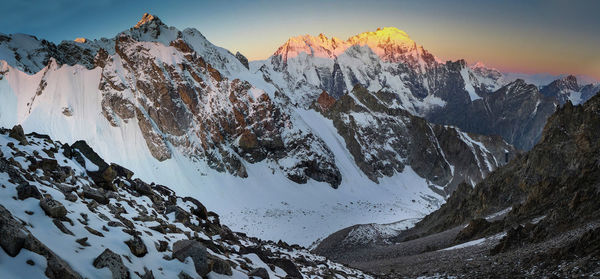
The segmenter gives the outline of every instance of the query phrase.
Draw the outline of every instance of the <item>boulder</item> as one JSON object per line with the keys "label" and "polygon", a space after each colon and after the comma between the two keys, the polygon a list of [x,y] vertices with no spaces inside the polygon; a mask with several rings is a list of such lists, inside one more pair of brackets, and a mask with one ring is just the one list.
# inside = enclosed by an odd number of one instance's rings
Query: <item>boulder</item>
{"label": "boulder", "polygon": [[132,171],[126,168],[116,164],[112,163],[110,165],[115,172],[116,172],[117,176],[122,177],[124,177],[129,180],[130,179],[131,179],[134,174]]}
{"label": "boulder", "polygon": [[88,238],[89,237],[86,237],[78,239],[77,238],[76,242],[81,245],[84,246],[89,246],[91,245],[87,242]]}
{"label": "boulder", "polygon": [[131,253],[137,257],[142,257],[148,253],[147,248],[143,241],[140,237],[136,236],[132,238],[132,239],[125,241],[131,252]]}
{"label": "boulder", "polygon": [[[85,141],[79,140],[81,141],[76,141],[71,147],[72,149],[76,149],[78,151],[90,161],[94,164],[99,167],[99,170],[103,170],[107,168],[109,165],[90,147]],[[81,165],[85,166],[85,163]]]}
{"label": "boulder", "polygon": [[279,267],[286,272],[289,277],[294,278],[304,278],[298,269],[298,268],[291,260],[283,258],[280,258],[276,259],[272,259],[270,260],[272,264],[278,267]]}
{"label": "boulder", "polygon": [[251,270],[248,274],[249,277],[257,277],[263,279],[270,279],[270,277],[267,270],[265,268],[259,267],[261,268],[258,268]]}
{"label": "boulder", "polygon": [[29,144],[26,137],[24,133],[24,131],[21,125],[16,125],[10,130],[9,135],[12,138],[17,140],[22,145],[27,145]]}
{"label": "boulder", "polygon": [[24,200],[31,197],[36,199],[40,199],[41,195],[39,191],[35,186],[28,184],[22,184],[16,187],[18,199],[23,200]]}
{"label": "boulder", "polygon": [[169,214],[174,212],[175,222],[186,223],[190,218],[190,214],[186,211],[180,207],[175,205],[170,205],[166,207],[166,209],[165,214]]}
{"label": "boulder", "polygon": [[51,198],[45,198],[41,200],[40,201],[40,206],[44,211],[47,215],[53,218],[62,218],[66,216],[67,212],[66,208],[59,202]]}
{"label": "boulder", "polygon": [[109,200],[105,193],[98,191],[100,190],[93,189],[88,186],[82,186],[82,191],[84,198],[91,199],[101,204],[108,204]]}
{"label": "boulder", "polygon": [[10,212],[0,205],[0,245],[3,249],[9,256],[14,257],[19,254],[20,250],[23,248],[27,235],[23,228],[23,226],[13,218]]}
{"label": "boulder", "polygon": [[232,269],[229,263],[229,262],[226,261],[222,259],[215,257],[211,257],[211,262],[210,267],[211,271],[216,273],[219,274],[231,276],[233,273],[232,274]]}
{"label": "boulder", "polygon": [[52,252],[48,252],[50,253],[46,256],[47,260],[47,267],[45,271],[45,275],[50,279],[81,279],[82,277],[75,271],[63,260],[57,256]]}
{"label": "boulder", "polygon": [[181,199],[185,202],[190,202],[192,203],[197,207],[190,210],[192,214],[196,215],[199,219],[206,220],[208,216],[208,213],[206,208],[202,203],[195,199],[191,197],[185,197]]}
{"label": "boulder", "polygon": [[66,227],[61,221],[57,219],[54,219],[52,220],[55,225],[61,232],[65,234],[74,235],[73,232],[72,232],[67,228]]}
{"label": "boulder", "polygon": [[99,269],[107,267],[111,271],[113,279],[130,279],[130,273],[126,266],[122,262],[121,256],[113,252],[109,249],[105,249],[104,252],[99,255],[93,262],[93,266]]}
{"label": "boulder", "polygon": [[200,243],[196,241],[190,240],[181,240],[173,243],[173,252],[172,256],[183,262],[187,257],[191,257],[195,267],[197,273],[201,276],[206,276],[210,271],[207,249]]}

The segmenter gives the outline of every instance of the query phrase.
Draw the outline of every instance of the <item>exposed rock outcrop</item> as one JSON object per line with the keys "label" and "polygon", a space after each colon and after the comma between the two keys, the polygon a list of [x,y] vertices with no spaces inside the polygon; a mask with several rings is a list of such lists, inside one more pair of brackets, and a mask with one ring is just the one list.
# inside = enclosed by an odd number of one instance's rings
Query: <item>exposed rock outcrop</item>
{"label": "exposed rock outcrop", "polygon": [[[36,134],[23,135],[29,144],[25,146],[17,145],[18,141],[8,136],[10,130],[0,129],[0,136],[4,144],[0,145],[0,199],[4,201],[0,208],[0,253],[7,253],[3,260],[22,266],[24,270],[11,270],[11,275],[34,274],[38,277],[78,279],[105,276],[116,278],[194,278],[212,273],[227,276],[252,274],[265,278],[342,276],[348,278],[372,278],[371,276],[312,254],[300,246],[261,240],[234,232],[221,223],[216,213],[208,211],[202,203],[191,197],[178,197],[166,186],[146,183],[139,179],[132,179],[133,173],[116,164],[108,164],[82,141],[71,146],[52,141],[49,137]],[[98,180],[92,167],[109,168],[114,172],[110,180]],[[36,254],[46,260],[46,269],[40,272]],[[59,182],[52,176],[46,174],[62,173],[66,176]],[[27,169],[16,161],[29,161]],[[22,210],[24,206],[37,208],[37,211]],[[270,270],[259,269],[268,264],[274,267]],[[39,171],[30,171],[34,164]],[[104,187],[110,181],[114,187]],[[247,254],[259,254],[259,259]],[[20,190],[22,199],[16,198]],[[36,193],[40,195],[38,203]]]}

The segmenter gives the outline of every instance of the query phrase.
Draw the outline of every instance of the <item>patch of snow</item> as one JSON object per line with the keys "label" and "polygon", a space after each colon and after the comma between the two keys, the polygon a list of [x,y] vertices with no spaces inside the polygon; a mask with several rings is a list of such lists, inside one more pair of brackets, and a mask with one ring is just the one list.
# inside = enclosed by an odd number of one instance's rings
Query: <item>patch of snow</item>
{"label": "patch of snow", "polygon": [[481,98],[476,92],[471,82],[471,79],[469,73],[468,68],[464,67],[460,72],[463,80],[464,81],[465,89],[469,94],[471,101],[474,101]]}
{"label": "patch of snow", "polygon": [[442,249],[442,251],[461,249],[478,245],[480,245],[487,241],[494,241],[500,239],[506,235],[506,234],[507,233],[503,232],[490,237],[478,239],[467,242],[457,245]]}

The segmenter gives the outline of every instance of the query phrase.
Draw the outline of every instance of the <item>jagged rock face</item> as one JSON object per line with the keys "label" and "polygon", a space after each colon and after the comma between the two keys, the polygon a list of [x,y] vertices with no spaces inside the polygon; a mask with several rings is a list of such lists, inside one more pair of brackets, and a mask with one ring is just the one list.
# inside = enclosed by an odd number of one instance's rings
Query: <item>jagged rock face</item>
{"label": "jagged rock face", "polygon": [[576,77],[572,75],[570,75],[563,78],[558,79],[545,86],[541,87],[540,92],[544,95],[556,99],[563,106],[568,100],[575,105],[584,103],[596,94],[600,89],[600,84],[594,84],[580,85]]}
{"label": "jagged rock face", "polygon": [[[341,183],[341,177],[334,163],[334,157],[322,141],[308,131],[296,128],[289,115],[278,100],[274,100],[265,92],[244,81],[227,79],[201,57],[182,39],[172,41],[170,48],[156,43],[140,42],[124,34],[117,37],[114,56],[107,56],[99,63],[104,65],[100,85],[103,96],[102,106],[105,117],[115,126],[137,120],[152,155],[159,160],[170,159],[172,154],[171,146],[192,158],[205,159],[212,168],[243,177],[247,177],[244,162],[254,163],[266,160],[275,162],[286,161],[285,165],[278,165],[293,181],[304,183],[310,178],[330,183],[335,188]],[[162,61],[154,52],[158,51],[171,52],[174,62]],[[123,70],[128,74],[123,80],[119,74]]]}
{"label": "jagged rock face", "polygon": [[[168,187],[130,178],[133,174],[124,167],[104,162],[92,149],[87,149],[83,143],[72,146],[55,142],[47,136],[32,134],[25,135],[29,145],[20,145],[17,140],[8,136],[10,130],[0,129],[0,216],[0,252],[3,264],[21,267],[2,271],[5,278],[111,278],[197,278],[212,273],[241,276],[250,275],[266,278],[283,278],[287,276],[320,278],[330,276],[367,279],[371,276],[312,254],[302,247],[281,242],[264,241],[234,232],[220,222],[217,214],[209,211],[198,201],[190,197],[178,197]],[[96,163],[114,168],[117,174],[109,181],[117,187],[107,190],[95,182],[92,169]],[[37,188],[44,196],[32,195],[25,199],[16,199],[21,184]],[[52,177],[50,173],[68,173],[62,180]],[[273,269],[260,269],[269,263]],[[102,196],[103,202],[97,202],[97,196]],[[86,195],[94,190],[95,196]],[[50,160],[55,164],[42,164]]]}
{"label": "jagged rock face", "polygon": [[[440,160],[433,160],[437,156],[442,157],[433,140],[435,136],[425,121],[418,122],[417,118],[402,110],[393,110],[382,104],[364,88],[356,87],[350,95],[345,95],[332,106],[324,112],[325,116],[333,120],[334,125],[345,140],[348,149],[355,159],[356,163],[371,180],[375,181],[384,176],[391,176],[396,173],[403,172],[405,165],[410,165],[418,174],[431,180],[438,185],[444,185],[449,181],[451,174],[449,164]],[[421,167],[421,163],[430,165],[428,167]],[[426,158],[421,157],[431,155]]]}
{"label": "jagged rock face", "polygon": [[244,55],[239,52],[236,52],[235,56],[248,70],[249,68],[249,64],[248,60]]}
{"label": "jagged rock face", "polygon": [[485,136],[463,132],[453,127],[438,125],[432,125],[432,128],[439,144],[439,148],[443,150],[444,156],[448,163],[453,166],[453,173],[452,180],[446,190],[447,193],[453,192],[459,183],[464,182],[473,185],[483,179],[490,173],[497,168],[506,164],[511,159],[520,154],[513,146],[508,144],[499,136]]}
{"label": "jagged rock face", "polygon": [[347,147],[361,170],[372,180],[376,182],[383,176],[390,176],[403,171],[406,166],[410,166],[416,173],[437,185],[443,185],[448,192],[452,191],[457,184],[463,181],[474,183],[479,181],[494,169],[505,163],[503,159],[507,151],[514,156],[516,150],[498,137],[493,138],[482,136],[469,135],[454,128],[434,125],[399,108],[394,107],[398,95],[382,91],[371,93],[358,85],[352,92],[336,101],[324,91],[312,106],[332,121],[339,133],[344,138]]}
{"label": "jagged rock face", "polygon": [[[329,183],[333,187],[340,185],[342,178],[329,147],[304,122],[296,111],[317,102],[320,111],[326,112],[335,106],[328,118],[335,120],[337,130],[347,141],[347,147],[362,171],[373,181],[402,172],[407,165],[429,181],[450,191],[463,179],[473,183],[480,180],[489,170],[499,165],[494,158],[497,153],[480,150],[477,145],[461,144],[464,140],[456,138],[462,131],[450,136],[437,135],[432,126],[414,115],[430,116],[445,109],[463,111],[463,106],[470,106],[473,98],[481,98],[493,88],[500,77],[495,71],[484,67],[469,69],[464,61],[442,63],[432,55],[416,44],[403,32],[394,28],[387,28],[355,36],[343,42],[335,38],[305,36],[291,40],[255,73],[248,71],[247,59],[212,45],[195,29],[178,30],[165,25],[158,17],[146,14],[137,25],[114,38],[61,43],[56,49],[58,59],[50,59],[33,98],[28,104],[29,113],[39,102],[34,99],[44,93],[48,83],[47,78],[64,63],[78,63],[101,72],[98,87],[101,95],[100,106],[104,117],[115,129],[138,128],[152,156],[162,162],[182,154],[194,161],[204,161],[213,169],[246,178],[248,165],[264,161],[273,170],[279,170],[296,183],[306,183],[310,179]],[[458,154],[459,150],[469,150],[465,158],[449,163],[445,160],[442,145]],[[61,108],[61,116],[79,118],[75,107],[68,105]],[[369,91],[358,91],[359,103],[347,96],[355,85],[361,85]],[[368,126],[363,119],[373,119],[381,126]],[[489,140],[495,147],[504,146],[503,141]],[[481,162],[489,160],[491,168]],[[251,75],[250,82],[241,79]],[[461,165],[453,173],[454,164]],[[104,174],[99,174],[97,179],[103,179]],[[467,166],[475,169],[467,172]]]}
{"label": "jagged rock face", "polygon": [[593,84],[588,84],[580,87],[581,96],[580,99],[580,104],[590,99],[597,94],[600,90],[600,83],[597,83]]}
{"label": "jagged rock face", "polygon": [[575,76],[570,75],[564,78],[556,80],[546,86],[542,87],[541,93],[549,97],[553,97],[557,99],[561,105],[565,103],[570,98],[569,94],[572,92],[576,92],[580,90],[579,85]]}
{"label": "jagged rock face", "polygon": [[468,186],[460,186],[441,208],[425,218],[417,225],[415,231],[424,230],[430,233],[440,231],[499,210],[512,206],[512,210],[507,215],[508,223],[515,223],[541,216],[545,216],[539,224],[548,235],[538,235],[534,237],[545,238],[553,233],[548,232],[570,229],[597,217],[600,209],[597,202],[598,194],[597,187],[600,176],[597,162],[600,152],[599,138],[600,118],[600,96],[595,96],[583,105],[575,106],[568,102],[548,119],[539,143],[529,152],[516,158],[507,165],[498,169],[492,173],[473,189]]}
{"label": "jagged rock face", "polygon": [[470,103],[449,102],[446,107],[430,113],[426,118],[435,123],[450,125],[455,125],[464,130],[479,134],[500,135],[508,142],[514,144],[518,149],[529,150],[538,140],[547,117],[553,113],[556,106],[555,101],[540,94],[536,86],[527,84],[520,79],[503,87],[494,93],[486,95],[480,100]]}

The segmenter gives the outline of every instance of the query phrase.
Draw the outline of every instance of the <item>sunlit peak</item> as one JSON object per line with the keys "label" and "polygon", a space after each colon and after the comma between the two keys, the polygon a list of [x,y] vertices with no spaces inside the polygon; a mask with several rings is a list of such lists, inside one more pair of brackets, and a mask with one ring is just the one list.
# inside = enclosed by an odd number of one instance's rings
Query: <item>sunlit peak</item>
{"label": "sunlit peak", "polygon": [[148,13],[144,13],[144,14],[141,19],[134,27],[135,29],[139,28],[143,25],[148,23],[158,18]]}
{"label": "sunlit peak", "polygon": [[80,38],[76,38],[74,41],[74,42],[79,43],[86,43],[87,41],[87,39],[82,37],[78,37]]}

